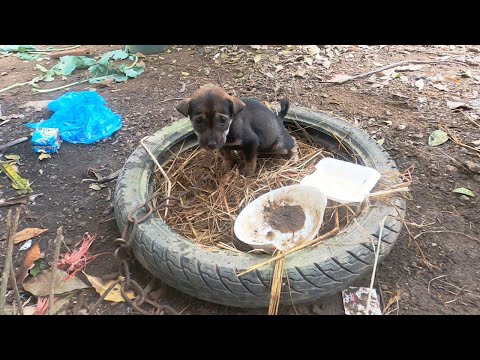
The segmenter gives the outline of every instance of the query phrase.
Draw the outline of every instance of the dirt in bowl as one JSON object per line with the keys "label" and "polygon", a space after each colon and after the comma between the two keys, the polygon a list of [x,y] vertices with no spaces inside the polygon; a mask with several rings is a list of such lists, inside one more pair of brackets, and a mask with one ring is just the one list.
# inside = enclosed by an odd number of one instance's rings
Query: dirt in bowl
{"label": "dirt in bowl", "polygon": [[304,226],[305,221],[306,217],[303,208],[299,205],[280,205],[277,203],[271,203],[264,207],[263,215],[264,214],[267,223],[272,229],[277,230],[283,233],[293,233],[301,230]]}

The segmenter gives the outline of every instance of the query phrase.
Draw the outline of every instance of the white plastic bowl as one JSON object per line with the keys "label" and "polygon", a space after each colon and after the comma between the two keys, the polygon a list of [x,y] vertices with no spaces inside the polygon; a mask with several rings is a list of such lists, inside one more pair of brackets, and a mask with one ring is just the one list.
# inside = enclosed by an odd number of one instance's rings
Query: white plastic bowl
{"label": "white plastic bowl", "polygon": [[313,186],[323,191],[328,199],[341,203],[362,202],[381,177],[381,174],[376,170],[372,168],[343,161],[330,158],[324,158],[315,166],[317,170],[312,174],[304,178],[300,183],[303,185]]}
{"label": "white plastic bowl", "polygon": [[[237,238],[242,242],[256,249],[262,249],[267,251],[271,251],[275,249],[284,250],[291,248],[300,243],[314,239],[322,225],[324,213],[326,207],[327,199],[325,195],[319,188],[305,185],[291,185],[270,191],[256,199],[245,207],[239,215],[234,224],[234,231]],[[295,228],[291,227],[293,223],[272,225],[269,219],[272,214],[265,210],[270,207],[276,208],[286,206],[296,206],[300,206],[304,216],[304,220],[303,224],[295,223]],[[285,231],[285,225],[289,229],[295,231]],[[279,230],[279,225],[284,228]]]}

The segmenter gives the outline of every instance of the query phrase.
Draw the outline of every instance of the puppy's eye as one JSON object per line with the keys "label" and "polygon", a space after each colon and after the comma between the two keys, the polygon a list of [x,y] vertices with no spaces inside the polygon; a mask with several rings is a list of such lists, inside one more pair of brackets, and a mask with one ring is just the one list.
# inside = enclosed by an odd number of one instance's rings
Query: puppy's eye
{"label": "puppy's eye", "polygon": [[222,116],[219,120],[219,123],[223,125],[227,123],[228,122],[227,118],[223,117]]}
{"label": "puppy's eye", "polygon": [[201,118],[196,118],[195,121],[195,123],[199,125],[203,124],[203,119]]}

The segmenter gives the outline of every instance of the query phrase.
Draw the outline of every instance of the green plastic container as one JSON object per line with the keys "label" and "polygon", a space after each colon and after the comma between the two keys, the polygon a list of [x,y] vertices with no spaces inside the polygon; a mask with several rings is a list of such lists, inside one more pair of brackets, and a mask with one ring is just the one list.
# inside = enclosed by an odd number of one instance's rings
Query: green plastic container
{"label": "green plastic container", "polygon": [[164,51],[171,46],[169,45],[127,45],[126,47],[128,51],[129,51],[134,54],[138,52],[139,52],[145,55],[156,54],[160,53]]}

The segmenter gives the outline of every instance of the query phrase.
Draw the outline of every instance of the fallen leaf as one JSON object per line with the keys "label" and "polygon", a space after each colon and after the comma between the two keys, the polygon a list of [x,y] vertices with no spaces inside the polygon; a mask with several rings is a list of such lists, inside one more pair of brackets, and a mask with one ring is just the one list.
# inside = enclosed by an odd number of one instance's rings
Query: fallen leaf
{"label": "fallen leaf", "polygon": [[[36,276],[29,279],[24,283],[24,289],[30,293],[35,296],[47,296],[49,292],[49,284],[52,277],[53,268],[51,268],[42,272]],[[69,277],[67,281],[63,279],[69,275],[65,271],[57,269],[55,275],[53,279],[54,285],[54,294],[60,294],[80,289],[84,289],[90,287],[85,284],[79,279],[75,277]]]}
{"label": "fallen leaf", "polygon": [[19,249],[19,251],[22,251],[27,250],[31,247],[33,242],[32,241],[31,239],[29,240],[22,245]]}
{"label": "fallen leaf", "polygon": [[11,154],[9,155],[5,155],[4,157],[9,160],[13,160],[14,163],[18,163],[20,159],[20,156],[18,155]]}
{"label": "fallen leaf", "polygon": [[306,69],[302,68],[298,68],[296,72],[294,73],[294,77],[301,77],[303,78],[306,72]]}
{"label": "fallen leaf", "polygon": [[[84,272],[84,274],[87,278],[90,283],[101,297],[105,292],[115,281],[113,280],[106,282],[101,279],[97,277],[91,276]],[[105,298],[106,301],[116,302],[116,303],[125,301],[121,293],[121,284],[116,284],[113,288],[108,294]],[[135,296],[132,290],[126,292],[129,299],[134,299]]]}
{"label": "fallen leaf", "polygon": [[188,76],[191,74],[187,72],[182,72],[180,73],[184,76]]}
{"label": "fallen leaf", "polygon": [[26,228],[21,231],[16,233],[14,239],[14,244],[17,244],[26,240],[28,240],[37,236],[49,230],[47,229],[33,228]]}
{"label": "fallen leaf", "polygon": [[467,188],[461,187],[462,188],[457,188],[452,191],[453,193],[457,193],[465,195],[471,197],[475,197],[475,193]]}
{"label": "fallen leaf", "polygon": [[428,145],[432,147],[441,145],[447,141],[448,141],[448,134],[445,132],[441,130],[434,130],[429,136],[428,141]]}
{"label": "fallen leaf", "polygon": [[448,90],[447,86],[440,83],[439,83],[432,84],[433,87],[441,91],[448,91]]}
{"label": "fallen leaf", "polygon": [[255,55],[253,59],[255,63],[257,63],[261,60],[262,56],[260,54],[256,54],[258,55]]}
{"label": "fallen leaf", "polygon": [[22,286],[23,286],[23,282],[26,277],[27,277],[28,273],[29,270],[34,267],[35,263],[35,260],[36,261],[42,257],[41,251],[38,243],[36,243],[27,253],[20,269],[17,276],[17,282]]}
{"label": "fallen leaf", "polygon": [[46,158],[51,158],[51,155],[46,153],[41,153],[38,158],[39,160],[48,159]]}
{"label": "fallen leaf", "polygon": [[384,144],[385,139],[383,138],[378,140],[377,139],[377,144],[381,146]]}
{"label": "fallen leaf", "polygon": [[459,108],[466,109],[471,109],[471,107],[462,102],[459,102],[447,101],[447,107],[452,110],[459,109]]}
{"label": "fallen leaf", "polygon": [[342,83],[352,78],[352,76],[345,74],[335,74],[327,80],[327,82],[336,83]]}
{"label": "fallen leaf", "polygon": [[404,66],[400,66],[393,69],[397,72],[412,71],[416,71],[422,68],[424,66],[420,65],[408,65]]}
{"label": "fallen leaf", "polygon": [[105,187],[105,185],[101,184],[91,184],[90,183],[89,188],[93,190],[98,191]]}
{"label": "fallen leaf", "polygon": [[21,177],[16,169],[13,164],[7,163],[0,163],[0,170],[4,172],[8,178],[12,181],[12,187],[17,190],[19,190],[22,194],[26,194],[31,192],[33,191],[30,186],[28,180]]}
{"label": "fallen leaf", "polygon": [[416,88],[417,87],[419,91],[422,91],[424,87],[425,84],[423,79],[421,79],[417,80],[414,84]]}

